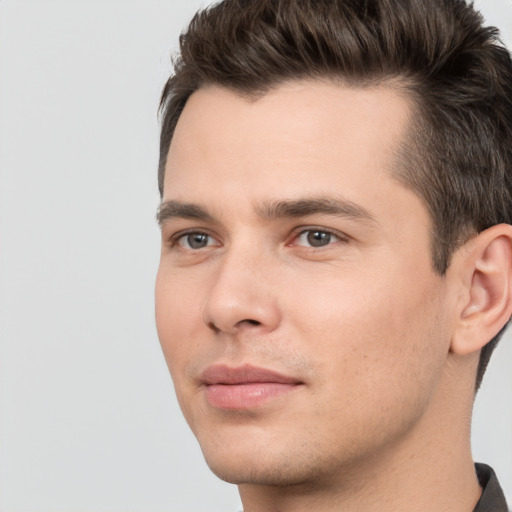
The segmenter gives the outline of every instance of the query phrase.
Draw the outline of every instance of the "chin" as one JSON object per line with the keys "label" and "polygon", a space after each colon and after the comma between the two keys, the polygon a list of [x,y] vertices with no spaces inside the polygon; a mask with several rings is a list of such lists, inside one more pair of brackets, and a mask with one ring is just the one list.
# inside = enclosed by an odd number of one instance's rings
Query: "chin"
{"label": "chin", "polygon": [[268,461],[261,461],[253,460],[249,462],[245,460],[233,461],[220,460],[213,461],[206,459],[208,465],[212,472],[222,480],[232,484],[241,485],[246,484],[266,486],[290,486],[303,485],[312,480],[314,475],[318,479],[318,473],[311,468],[297,467],[295,464],[271,463]]}
{"label": "chin", "polygon": [[226,446],[201,446],[206,462],[213,473],[221,479],[229,483],[238,485],[249,484],[267,486],[304,486],[323,479],[321,474],[325,473],[326,479],[331,475],[335,465],[330,457],[322,457],[318,447],[312,446],[304,446],[305,443],[296,443],[294,447],[288,446],[281,439],[281,443],[261,443],[255,442],[254,438],[249,437],[245,443],[233,441]]}
{"label": "chin", "polygon": [[259,443],[255,442],[248,443],[233,439],[231,442],[213,443],[200,442],[201,447],[207,464],[213,473],[221,479],[229,483],[235,484],[252,483],[259,483],[262,478],[268,478],[270,472],[275,473],[276,471],[272,469],[272,457],[270,457],[268,451],[263,450]]}

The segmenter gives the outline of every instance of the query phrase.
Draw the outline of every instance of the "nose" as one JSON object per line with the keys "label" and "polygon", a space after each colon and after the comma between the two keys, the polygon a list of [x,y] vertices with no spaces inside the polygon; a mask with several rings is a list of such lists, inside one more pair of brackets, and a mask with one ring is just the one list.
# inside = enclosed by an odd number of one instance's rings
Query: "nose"
{"label": "nose", "polygon": [[281,321],[281,316],[277,300],[277,284],[269,271],[272,266],[268,260],[250,250],[246,251],[240,250],[226,255],[216,269],[207,297],[203,312],[203,320],[208,327],[217,333],[237,334],[243,331],[250,331],[263,333],[275,330]]}

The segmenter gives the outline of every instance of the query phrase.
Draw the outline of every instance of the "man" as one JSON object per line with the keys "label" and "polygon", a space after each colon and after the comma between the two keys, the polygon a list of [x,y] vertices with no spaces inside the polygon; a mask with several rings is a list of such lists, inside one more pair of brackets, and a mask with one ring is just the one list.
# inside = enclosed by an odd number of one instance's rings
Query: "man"
{"label": "man", "polygon": [[462,0],[226,0],[196,15],[181,39],[181,55],[163,93],[160,172],[162,251],[156,287],[156,324],[181,408],[202,449],[208,465],[221,479],[238,484],[245,512],[506,511],[506,502],[491,468],[473,463],[470,446],[470,424],[473,401],[491,354],[512,313],[512,62],[493,29],[482,27],[482,17]]}

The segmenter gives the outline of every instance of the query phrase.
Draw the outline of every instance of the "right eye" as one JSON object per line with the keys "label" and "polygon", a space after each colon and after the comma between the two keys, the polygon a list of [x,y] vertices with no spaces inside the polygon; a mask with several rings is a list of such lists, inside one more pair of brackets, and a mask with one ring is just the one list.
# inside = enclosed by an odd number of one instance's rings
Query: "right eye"
{"label": "right eye", "polygon": [[219,244],[212,236],[206,233],[198,232],[189,232],[191,233],[186,233],[178,237],[175,244],[181,248],[189,250],[196,250],[211,246],[215,246]]}

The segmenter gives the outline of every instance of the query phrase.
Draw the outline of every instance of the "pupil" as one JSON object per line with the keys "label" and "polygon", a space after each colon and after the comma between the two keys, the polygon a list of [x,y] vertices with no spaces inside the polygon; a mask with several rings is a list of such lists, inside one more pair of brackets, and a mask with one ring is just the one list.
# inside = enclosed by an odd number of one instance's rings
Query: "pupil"
{"label": "pupil", "polygon": [[313,231],[308,233],[307,238],[310,245],[314,247],[319,247],[324,246],[330,243],[331,237],[330,233],[319,231]]}
{"label": "pupil", "polygon": [[207,235],[203,234],[191,234],[187,236],[187,241],[190,247],[196,249],[205,247],[207,244]]}

